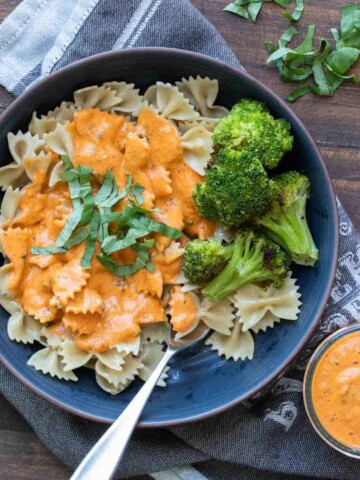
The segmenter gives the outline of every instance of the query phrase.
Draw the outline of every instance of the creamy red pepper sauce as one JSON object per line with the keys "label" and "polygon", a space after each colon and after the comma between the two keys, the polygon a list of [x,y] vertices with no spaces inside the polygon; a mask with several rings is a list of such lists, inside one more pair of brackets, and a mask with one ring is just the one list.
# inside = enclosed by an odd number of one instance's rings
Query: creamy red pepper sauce
{"label": "creamy red pepper sauce", "polygon": [[[120,342],[132,342],[140,333],[141,325],[168,321],[162,299],[164,286],[173,283],[181,270],[181,257],[186,241],[186,236],[175,242],[167,237],[157,234],[150,255],[156,271],[151,273],[144,269],[126,278],[116,278],[100,264],[94,255],[90,269],[84,270],[79,264],[85,248],[83,243],[62,254],[43,256],[31,255],[31,248],[53,245],[72,210],[72,204],[67,183],[60,181],[52,187],[48,187],[49,177],[45,172],[37,171],[32,182],[25,189],[15,219],[3,225],[1,235],[2,248],[10,261],[7,288],[25,311],[60,335],[69,332],[80,349],[91,352],[104,352]],[[199,216],[191,195],[195,185],[204,179],[184,164],[181,140],[174,125],[149,109],[143,109],[135,126],[122,117],[91,108],[75,114],[73,122],[68,125],[73,144],[73,162],[75,166],[87,165],[100,177],[111,169],[120,188],[124,188],[128,174],[145,188],[143,195],[145,208],[159,209],[153,217],[193,237],[206,238],[214,233],[215,225]],[[195,314],[192,302],[175,289],[171,308],[183,312],[182,321],[177,313],[176,327],[184,331]],[[112,255],[118,263],[129,264],[134,260],[134,253],[130,248]],[[114,209],[121,211],[124,205],[121,201]],[[53,153],[53,165],[61,159]]]}
{"label": "creamy red pepper sauce", "polygon": [[338,441],[350,447],[360,448],[360,331],[343,337],[333,344],[320,360],[315,371],[312,384],[312,400],[317,417],[327,432]]}

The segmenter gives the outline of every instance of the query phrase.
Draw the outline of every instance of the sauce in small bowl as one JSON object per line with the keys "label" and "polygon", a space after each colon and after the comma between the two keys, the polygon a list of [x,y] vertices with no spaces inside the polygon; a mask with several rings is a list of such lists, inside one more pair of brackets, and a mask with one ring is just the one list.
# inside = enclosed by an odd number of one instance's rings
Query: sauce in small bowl
{"label": "sauce in small bowl", "polygon": [[360,323],[340,329],[325,339],[314,352],[308,364],[304,380],[304,402],[310,421],[317,432],[329,445],[348,456],[360,459]]}

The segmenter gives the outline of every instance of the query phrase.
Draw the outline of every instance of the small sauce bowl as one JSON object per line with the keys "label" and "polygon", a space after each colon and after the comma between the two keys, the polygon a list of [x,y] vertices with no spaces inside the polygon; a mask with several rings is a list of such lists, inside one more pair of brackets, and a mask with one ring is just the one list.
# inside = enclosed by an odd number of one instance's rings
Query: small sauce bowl
{"label": "small sauce bowl", "polygon": [[[305,408],[311,424],[320,437],[333,448],[342,453],[350,457],[360,459],[360,443],[358,447],[344,443],[333,436],[329,430],[324,427],[319,418],[314,405],[314,377],[320,362],[325,363],[325,355],[331,352],[336,344],[346,337],[353,334],[360,334],[360,324],[354,324],[338,330],[325,339],[317,348],[310,359],[307,366],[304,378],[303,393]],[[358,351],[353,353],[358,355]]]}

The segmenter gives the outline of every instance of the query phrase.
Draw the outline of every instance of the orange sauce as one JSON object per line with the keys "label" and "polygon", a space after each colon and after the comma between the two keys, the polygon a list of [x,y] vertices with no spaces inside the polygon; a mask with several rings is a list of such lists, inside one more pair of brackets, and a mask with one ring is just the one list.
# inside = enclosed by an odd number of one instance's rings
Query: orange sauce
{"label": "orange sauce", "polygon": [[315,371],[312,384],[312,399],[316,415],[322,425],[329,434],[339,442],[351,447],[360,448],[360,332],[356,332],[343,337],[333,344],[320,360]]}
{"label": "orange sauce", "polygon": [[[63,254],[44,256],[31,255],[31,247],[52,246],[72,211],[72,204],[67,183],[60,181],[52,187],[48,186],[49,176],[42,172],[37,172],[32,183],[26,187],[19,205],[19,215],[13,220],[3,225],[0,235],[3,249],[10,261],[7,285],[10,292],[27,313],[51,328],[53,332],[67,332],[74,338],[79,348],[91,352],[104,352],[120,342],[132,342],[138,335],[143,324],[168,321],[161,299],[165,284],[173,284],[181,269],[181,257],[186,241],[185,237],[176,242],[159,234],[155,235],[155,244],[150,253],[156,271],[151,273],[144,269],[129,277],[116,278],[100,264],[94,255],[90,270],[82,269],[80,262],[85,247],[83,243]],[[123,117],[103,112],[97,109],[87,109],[75,114],[74,120],[67,127],[72,137],[74,166],[87,165],[99,176],[99,185],[93,185],[95,192],[99,187],[102,177],[109,169],[113,173],[120,189],[124,188],[128,174],[143,187],[144,208],[160,209],[152,217],[195,237],[205,238],[214,233],[215,225],[199,216],[191,195],[196,183],[203,181],[202,177],[189,168],[183,161],[183,151],[180,138],[174,125],[150,109],[142,109],[136,126]],[[131,248],[114,253],[113,257],[118,263],[129,264],[134,260],[134,253]],[[179,322],[179,329],[184,329],[193,313],[190,301],[187,297],[186,305],[190,315],[187,320]],[[61,159],[53,152],[53,165]],[[114,209],[121,211],[124,206],[123,200]]]}

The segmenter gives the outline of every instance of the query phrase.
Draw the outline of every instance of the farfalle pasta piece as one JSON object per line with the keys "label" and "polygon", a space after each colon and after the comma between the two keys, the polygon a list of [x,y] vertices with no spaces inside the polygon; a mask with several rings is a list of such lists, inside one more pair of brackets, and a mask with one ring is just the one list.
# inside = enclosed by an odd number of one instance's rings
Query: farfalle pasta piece
{"label": "farfalle pasta piece", "polygon": [[86,87],[78,90],[74,92],[74,96],[75,106],[83,108],[81,109],[97,108],[101,110],[108,111],[121,103],[121,97],[118,96],[116,91],[109,87],[93,85],[93,86]]}
{"label": "farfalle pasta piece", "polygon": [[24,165],[25,173],[32,182],[34,179],[34,174],[39,171],[45,176],[52,161],[52,157],[51,153],[40,152],[37,156],[29,157],[24,158]]}
{"label": "farfalle pasta piece", "polygon": [[29,126],[29,130],[32,135],[39,135],[40,138],[42,138],[44,134],[52,132],[56,128],[58,121],[56,118],[49,117],[46,115],[42,115],[39,119],[37,116],[37,112],[33,112],[32,118]]}
{"label": "farfalle pasta piece", "polygon": [[281,319],[269,311],[268,310],[265,314],[251,329],[255,334],[257,334],[261,331],[265,332],[268,328],[273,328],[276,323],[280,323]]}
{"label": "farfalle pasta piece", "polygon": [[86,352],[78,348],[76,344],[73,340],[69,339],[65,339],[62,343],[60,347],[60,354],[62,358],[62,362],[64,366],[64,371],[71,371],[86,365],[92,357],[92,353]]}
{"label": "farfalle pasta piece", "polygon": [[65,123],[73,120],[75,113],[80,109],[73,103],[74,102],[64,101],[62,103],[53,110],[48,112],[46,116],[50,118],[55,118],[58,122],[63,123]]}
{"label": "farfalle pasta piece", "polygon": [[163,166],[159,165],[153,165],[149,168],[148,172],[152,189],[154,194],[156,198],[160,198],[165,197],[171,194],[172,192],[171,180],[170,171]]}
{"label": "farfalle pasta piece", "polygon": [[17,288],[21,280],[24,270],[29,247],[30,235],[30,230],[27,228],[23,229],[19,228],[9,228],[0,232],[0,239],[3,251],[8,258],[9,258],[11,271],[7,279],[7,288],[11,291]]}
{"label": "farfalle pasta piece", "polygon": [[10,297],[12,296],[11,292],[9,291],[8,284],[9,278],[13,271],[13,266],[8,263],[0,267],[0,294],[3,295]]}
{"label": "farfalle pasta piece", "polygon": [[81,289],[81,291],[75,294],[74,298],[68,301],[65,308],[66,312],[70,312],[75,314],[84,313],[82,314],[91,313],[99,313],[101,314],[104,308],[104,302],[100,294],[94,290],[86,286]]}
{"label": "farfalle pasta piece", "polygon": [[142,97],[139,93],[140,90],[135,88],[135,84],[128,84],[122,81],[122,82],[113,81],[111,82],[105,82],[102,86],[108,87],[116,93],[116,97],[120,99],[120,102],[116,106],[111,109],[111,113],[130,114],[137,110],[141,107],[142,103]]}
{"label": "farfalle pasta piece", "polygon": [[236,235],[235,232],[230,229],[226,228],[223,224],[218,223],[216,227],[216,229],[214,233],[215,234],[210,237],[207,238],[210,240],[215,240],[221,243],[225,243],[228,244],[232,243],[235,239]]}
{"label": "farfalle pasta piece", "polygon": [[127,357],[127,354],[124,352],[119,352],[115,347],[103,353],[96,353],[95,355],[102,363],[104,365],[109,368],[113,370],[122,370]]}
{"label": "farfalle pasta piece", "polygon": [[62,320],[66,328],[72,332],[81,335],[90,335],[96,330],[98,325],[101,321],[101,315],[96,313],[94,314],[74,314],[66,311],[62,319]]}
{"label": "farfalle pasta piece", "polygon": [[0,215],[0,225],[7,221],[14,219],[17,209],[23,193],[20,189],[16,188],[15,189],[11,186],[6,188],[4,196],[1,204]]}
{"label": "farfalle pasta piece", "polygon": [[65,380],[77,381],[78,379],[73,371],[65,371],[61,356],[58,348],[54,348],[49,346],[41,349],[31,356],[27,363],[29,365],[33,367],[37,370],[41,371],[45,374],[49,374],[53,377],[57,377],[58,379]]}
{"label": "farfalle pasta piece", "polygon": [[56,128],[51,132],[43,135],[43,139],[48,147],[54,152],[60,155],[66,155],[72,158],[73,154],[73,147],[71,135],[67,129],[66,124],[57,123]]}
{"label": "farfalle pasta piece", "polygon": [[185,98],[183,94],[179,92],[178,88],[170,84],[165,84],[161,82],[157,82],[156,84],[148,88],[144,95],[144,100],[149,102],[149,104],[153,105],[158,113],[165,118],[177,121],[182,121],[193,120],[199,117],[199,113],[195,111],[194,107],[190,104],[189,100]]}
{"label": "farfalle pasta piece", "polygon": [[77,260],[73,260],[55,271],[52,276],[51,283],[51,287],[55,297],[50,301],[50,305],[61,306],[67,304],[70,299],[74,299],[76,293],[81,291],[81,290],[86,284],[87,280],[90,276],[89,272],[83,269],[79,261]]}
{"label": "farfalle pasta piece", "polygon": [[201,321],[205,323],[208,327],[215,331],[224,335],[230,335],[234,322],[235,316],[234,312],[234,308],[230,300],[226,299],[217,302],[206,298],[204,298],[201,303],[197,316]]}
{"label": "farfalle pasta piece", "polygon": [[26,344],[32,344],[36,341],[40,342],[42,325],[32,318],[24,313],[22,307],[14,300],[8,298],[7,296],[1,295],[0,298],[0,304],[10,315],[7,326],[8,337],[13,341],[20,342]]}
{"label": "farfalle pasta piece", "polygon": [[7,188],[5,187],[11,186],[21,188],[28,183],[28,178],[25,172],[23,165],[17,164],[16,162],[12,162],[7,165],[0,167],[0,187]]}
{"label": "farfalle pasta piece", "polygon": [[22,133],[20,130],[17,134],[9,133],[7,137],[10,152],[14,160],[13,162],[0,168],[0,187],[7,187],[11,185],[14,187],[23,187],[27,182],[27,176],[24,167],[24,161],[26,157],[31,157],[36,156],[44,149],[44,142],[38,135],[32,136],[30,132]]}
{"label": "farfalle pasta piece", "polygon": [[95,365],[96,379],[99,384],[103,389],[101,379],[105,379],[107,383],[111,384],[115,389],[118,393],[128,386],[130,382],[132,382],[138,374],[139,370],[142,368],[142,364],[139,359],[134,358],[132,355],[128,355],[125,359],[124,365],[123,363],[121,370],[115,370],[108,367],[98,360]]}
{"label": "farfalle pasta piece", "polygon": [[255,285],[251,284],[241,288],[233,295],[232,299],[233,303],[237,310],[237,314],[241,319],[244,331],[251,329],[262,319],[267,312],[270,312],[279,318],[289,320],[296,320],[299,312],[301,303],[299,299],[301,295],[298,291],[299,287],[296,284],[296,280],[291,278],[291,272],[287,277],[283,286],[279,289],[275,288],[272,283],[266,290]]}
{"label": "farfalle pasta piece", "polygon": [[163,278],[162,273],[158,271],[150,272],[145,269],[142,269],[135,273],[132,277],[130,281],[134,289],[139,293],[143,292],[144,294],[153,296],[159,298],[162,296],[163,290]]}
{"label": "farfalle pasta piece", "polygon": [[161,322],[145,325],[141,328],[141,344],[150,343],[156,343],[160,344],[169,341],[169,333],[170,331],[168,323]]}
{"label": "farfalle pasta piece", "polygon": [[217,332],[213,333],[205,342],[206,345],[210,345],[212,350],[216,350],[219,356],[224,355],[227,360],[231,358],[235,361],[239,360],[252,359],[254,352],[254,341],[250,331],[242,332],[242,325],[238,322],[236,322],[232,330],[230,335],[223,335]]}
{"label": "farfalle pasta piece", "polygon": [[211,158],[211,154],[214,152],[213,147],[212,134],[202,126],[195,126],[182,135],[181,142],[183,149],[183,154],[184,162],[192,169],[201,176],[205,175],[207,165]]}
{"label": "farfalle pasta piece", "polygon": [[23,164],[25,157],[31,157],[36,156],[43,150],[44,146],[44,141],[37,135],[33,135],[29,132],[23,133],[19,130],[17,134],[8,133],[8,144],[10,152],[14,160],[18,165]]}
{"label": "farfalle pasta piece", "polygon": [[61,181],[60,176],[60,174],[64,172],[65,171],[65,167],[62,161],[58,161],[52,169],[50,174],[49,181],[48,183],[49,187],[53,187],[57,182]]}
{"label": "farfalle pasta piece", "polygon": [[[41,331],[41,335],[44,340],[44,342],[46,346],[57,347],[61,347],[62,344],[65,338],[65,332],[62,324],[56,324],[48,327],[44,325]],[[60,330],[59,328],[60,325]]]}
{"label": "farfalle pasta piece", "polygon": [[198,315],[200,307],[200,301],[198,296],[193,292],[183,292],[180,286],[176,286],[172,288],[170,301],[168,307],[171,320],[170,320],[174,330],[177,332],[175,338],[179,339],[189,334],[198,326],[200,319]]}
{"label": "farfalle pasta piece", "polygon": [[26,284],[23,292],[22,301],[25,312],[37,319],[42,323],[47,323],[53,321],[56,317],[58,308],[49,304],[53,296],[48,281],[47,272],[41,272],[33,278],[32,281]]}
{"label": "farfalle pasta piece", "polygon": [[[129,343],[118,343],[114,348],[121,354],[126,354],[124,355],[132,354],[136,356],[138,355],[140,348],[141,343],[141,339],[140,334],[133,342]],[[150,325],[143,325],[142,330],[144,329],[152,326],[152,324],[148,324]]]}
{"label": "farfalle pasta piece", "polygon": [[203,78],[198,75],[195,79],[191,76],[187,79],[183,77],[181,82],[176,82],[179,91],[183,93],[186,98],[190,99],[191,103],[198,109],[203,117],[210,117],[221,118],[226,116],[229,114],[229,110],[222,106],[214,105],[219,91],[219,85],[218,80],[214,79],[212,80],[207,77]]}
{"label": "farfalle pasta piece", "polygon": [[177,342],[181,343],[183,340],[184,344],[184,345],[201,337],[203,338],[209,333],[211,329],[204,323],[200,320],[199,322],[195,329],[194,329],[189,333],[187,335],[180,337],[182,338],[177,338]]}
{"label": "farfalle pasta piece", "polygon": [[63,101],[61,104],[52,111],[50,111],[45,115],[37,116],[37,112],[33,113],[31,121],[29,125],[29,130],[32,135],[39,135],[41,139],[44,134],[52,132],[56,127],[59,122],[63,124],[69,121],[70,122],[73,120],[75,112],[77,111],[78,107],[72,102]]}
{"label": "farfalle pasta piece", "polygon": [[183,134],[195,127],[201,126],[205,129],[210,132],[213,132],[219,120],[220,119],[208,119],[204,120],[195,120],[183,122],[179,122],[177,123],[177,127],[181,135],[182,134]]}
{"label": "farfalle pasta piece", "polygon": [[[154,343],[146,343],[143,347],[140,353],[139,358],[143,366],[139,369],[138,374],[139,378],[144,381],[148,380],[148,379],[160,361],[164,354],[164,352],[161,345]],[[158,379],[157,386],[165,387],[166,385],[165,380],[168,376],[166,372],[170,369],[166,368]]]}

